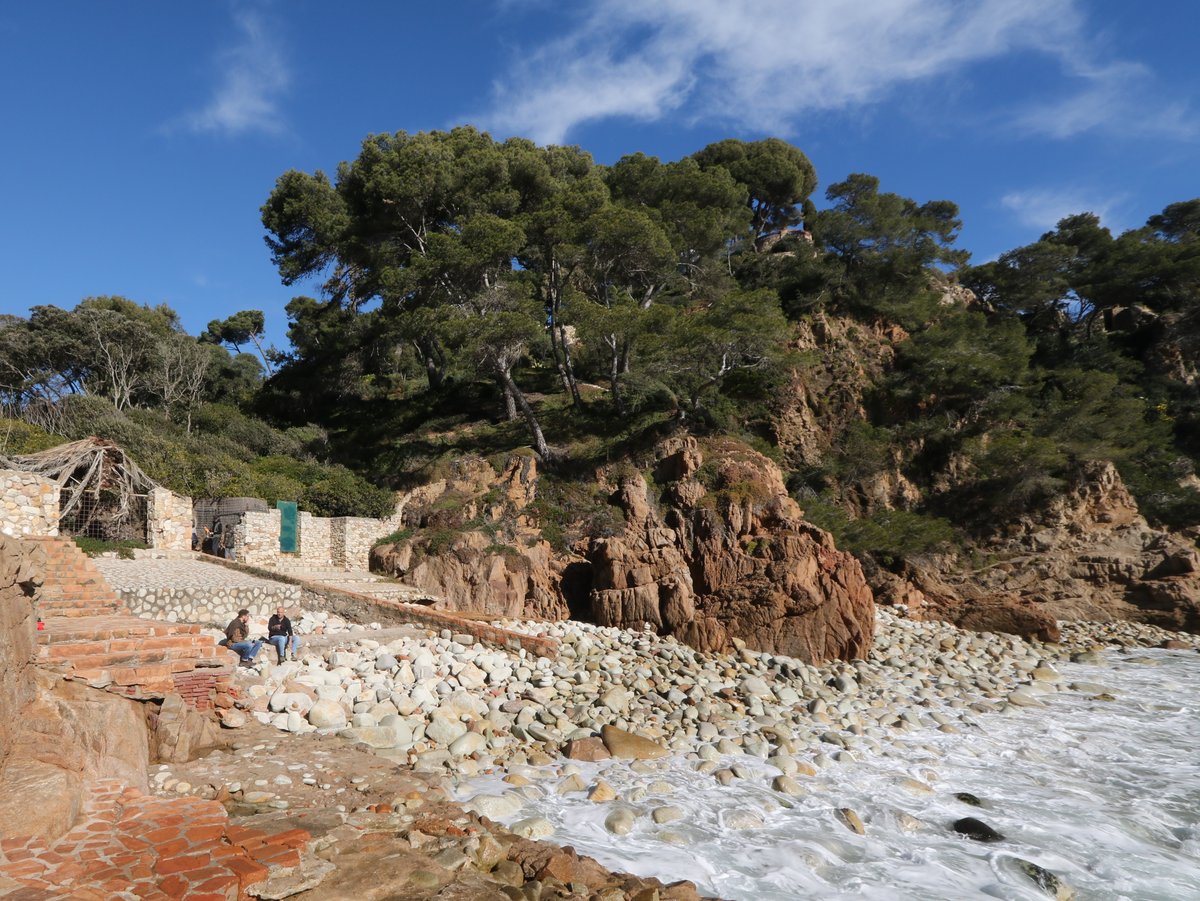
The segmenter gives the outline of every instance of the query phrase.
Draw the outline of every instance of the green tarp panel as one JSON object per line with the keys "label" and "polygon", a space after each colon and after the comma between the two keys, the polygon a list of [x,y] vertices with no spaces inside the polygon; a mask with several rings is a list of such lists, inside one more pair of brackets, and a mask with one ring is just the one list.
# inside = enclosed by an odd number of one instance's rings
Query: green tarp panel
{"label": "green tarp panel", "polygon": [[276,507],[281,511],[280,528],[280,551],[284,553],[298,553],[298,508],[296,502],[278,501]]}

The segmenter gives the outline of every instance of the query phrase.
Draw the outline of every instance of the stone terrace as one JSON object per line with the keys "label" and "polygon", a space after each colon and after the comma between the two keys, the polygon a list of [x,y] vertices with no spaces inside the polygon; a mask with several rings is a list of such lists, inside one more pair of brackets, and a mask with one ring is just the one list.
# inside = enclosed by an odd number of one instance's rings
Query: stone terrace
{"label": "stone terrace", "polygon": [[46,577],[34,604],[44,627],[37,634],[39,664],[62,672],[67,677],[134,698],[157,698],[182,688],[193,706],[207,706],[228,681],[232,656],[198,631],[200,626],[165,623],[134,617],[108,585],[97,568],[70,540],[51,538],[27,539],[41,543],[46,555]]}
{"label": "stone terrace", "polygon": [[301,592],[298,586],[266,579],[210,563],[204,559],[134,559],[99,558],[94,561],[97,568],[134,615],[175,622],[198,623],[223,629],[242,607],[248,609],[257,616],[269,615],[277,606],[294,607],[300,603]]}
{"label": "stone terrace", "polygon": [[[149,901],[234,901],[248,897],[245,889],[273,878],[288,878],[300,867],[311,836],[299,828],[274,834],[231,824],[222,804],[197,798],[158,798],[110,780],[97,783],[86,801],[80,822],[51,845],[38,838],[7,839],[0,843],[0,895],[7,901],[111,901],[115,899],[145,899]],[[311,866],[333,869],[320,861],[310,861]]]}

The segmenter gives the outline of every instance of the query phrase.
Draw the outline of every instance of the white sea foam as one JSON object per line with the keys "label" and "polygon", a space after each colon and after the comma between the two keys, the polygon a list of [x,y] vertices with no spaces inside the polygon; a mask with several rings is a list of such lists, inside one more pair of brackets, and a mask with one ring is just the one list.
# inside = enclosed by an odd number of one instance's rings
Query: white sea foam
{"label": "white sea foam", "polygon": [[[1066,680],[1101,683],[1117,700],[1094,700],[1089,692],[1064,691],[1046,695],[1047,707],[977,718],[980,727],[951,734],[935,731],[906,732],[886,754],[833,765],[812,778],[796,777],[809,793],[786,799],[768,788],[778,770],[747,754],[724,760],[752,769],[754,776],[723,787],[682,758],[668,758],[654,774],[634,774],[625,763],[578,764],[586,780],[602,775],[639,814],[635,831],[619,838],[605,831],[604,820],[613,805],[588,802],[581,794],[558,796],[551,782],[524,787],[528,803],[506,823],[537,814],[555,824],[554,842],[571,845],[609,867],[665,880],[692,879],[703,892],[730,899],[867,898],[881,901],[978,898],[1045,899],[1048,895],[1019,870],[1015,858],[1031,861],[1055,873],[1084,899],[1200,899],[1200,656],[1192,652],[1148,651],[1134,655],[1108,654],[1109,666],[1062,665]],[[966,815],[981,819],[1006,836],[1001,843],[981,844],[954,834],[949,824]],[[836,817],[837,808],[853,808],[867,825],[864,837],[852,833]],[[682,819],[658,826],[648,814],[664,803],[683,809]],[[473,780],[462,794],[510,789],[495,776]],[[738,811],[754,811],[764,820],[761,827],[737,829]],[[932,782],[933,794],[916,794],[900,784],[905,777]],[[966,791],[983,800],[984,808],[970,807],[953,796]]]}

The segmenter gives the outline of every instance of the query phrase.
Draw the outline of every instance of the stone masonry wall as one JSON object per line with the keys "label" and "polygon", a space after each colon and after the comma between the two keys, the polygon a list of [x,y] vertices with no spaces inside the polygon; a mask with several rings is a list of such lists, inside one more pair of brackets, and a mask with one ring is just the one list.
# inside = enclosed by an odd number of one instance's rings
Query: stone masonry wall
{"label": "stone masonry wall", "polygon": [[53,536],[58,534],[60,490],[56,484],[35,474],[13,470],[0,470],[0,533],[12,536]]}
{"label": "stone masonry wall", "polygon": [[166,489],[160,487],[152,489],[147,499],[147,540],[151,548],[167,550],[190,550],[193,526],[192,517],[192,498],[184,496],[176,495]]}
{"label": "stone masonry wall", "polygon": [[124,560],[112,558],[97,558],[94,564],[134,616],[168,622],[195,623],[224,629],[242,607],[248,609],[256,616],[268,616],[279,606],[292,607],[300,603],[301,592],[298,586],[262,579],[195,560]]}
{"label": "stone masonry wall", "polygon": [[400,524],[400,516],[395,516],[389,519],[381,520],[359,517],[344,517],[333,520],[334,528],[333,558],[335,564],[351,569],[368,570],[370,551],[375,542],[399,528]]}
{"label": "stone masonry wall", "polygon": [[287,555],[280,554],[279,545],[279,536],[281,520],[281,513],[278,509],[265,512],[248,512],[243,514],[236,530],[235,560],[252,565],[272,567]]}
{"label": "stone masonry wall", "polygon": [[400,526],[399,514],[386,519],[358,517],[318,517],[306,512],[300,512],[298,554],[283,554],[279,549],[280,511],[274,510],[267,512],[248,512],[243,514],[236,530],[235,561],[253,566],[276,567],[283,563],[298,563],[314,567],[338,566],[348,569],[369,570],[369,551],[375,542]]}
{"label": "stone masonry wall", "polygon": [[13,743],[16,728],[22,721],[21,712],[33,698],[35,690],[32,662],[36,655],[35,630],[31,592],[44,579],[45,553],[36,542],[25,542],[0,534],[0,771],[4,770],[4,764]]}
{"label": "stone masonry wall", "polygon": [[331,540],[331,522],[329,518],[313,516],[311,513],[301,512],[299,516],[299,559],[309,565],[320,567],[332,565]]}

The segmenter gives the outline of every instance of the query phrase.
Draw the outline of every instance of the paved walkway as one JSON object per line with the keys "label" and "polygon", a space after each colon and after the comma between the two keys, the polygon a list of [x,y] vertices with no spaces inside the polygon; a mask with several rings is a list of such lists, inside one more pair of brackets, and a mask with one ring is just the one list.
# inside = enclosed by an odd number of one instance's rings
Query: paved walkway
{"label": "paved walkway", "polygon": [[240,898],[248,885],[264,881],[275,872],[298,866],[311,836],[301,829],[273,834],[229,824],[228,814],[221,803],[194,798],[165,798],[150,796],[111,780],[94,785],[77,826],[50,845],[40,839],[16,839],[0,842],[6,861],[0,862],[0,898],[9,901],[218,901]]}
{"label": "paved walkway", "polygon": [[116,558],[98,557],[93,561],[111,587],[122,592],[141,587],[153,589],[165,588],[180,590],[191,588],[218,591],[224,589],[238,589],[249,591],[254,589],[276,591],[283,589],[295,590],[295,586],[290,586],[210,563],[202,559],[149,558],[130,560]]}

